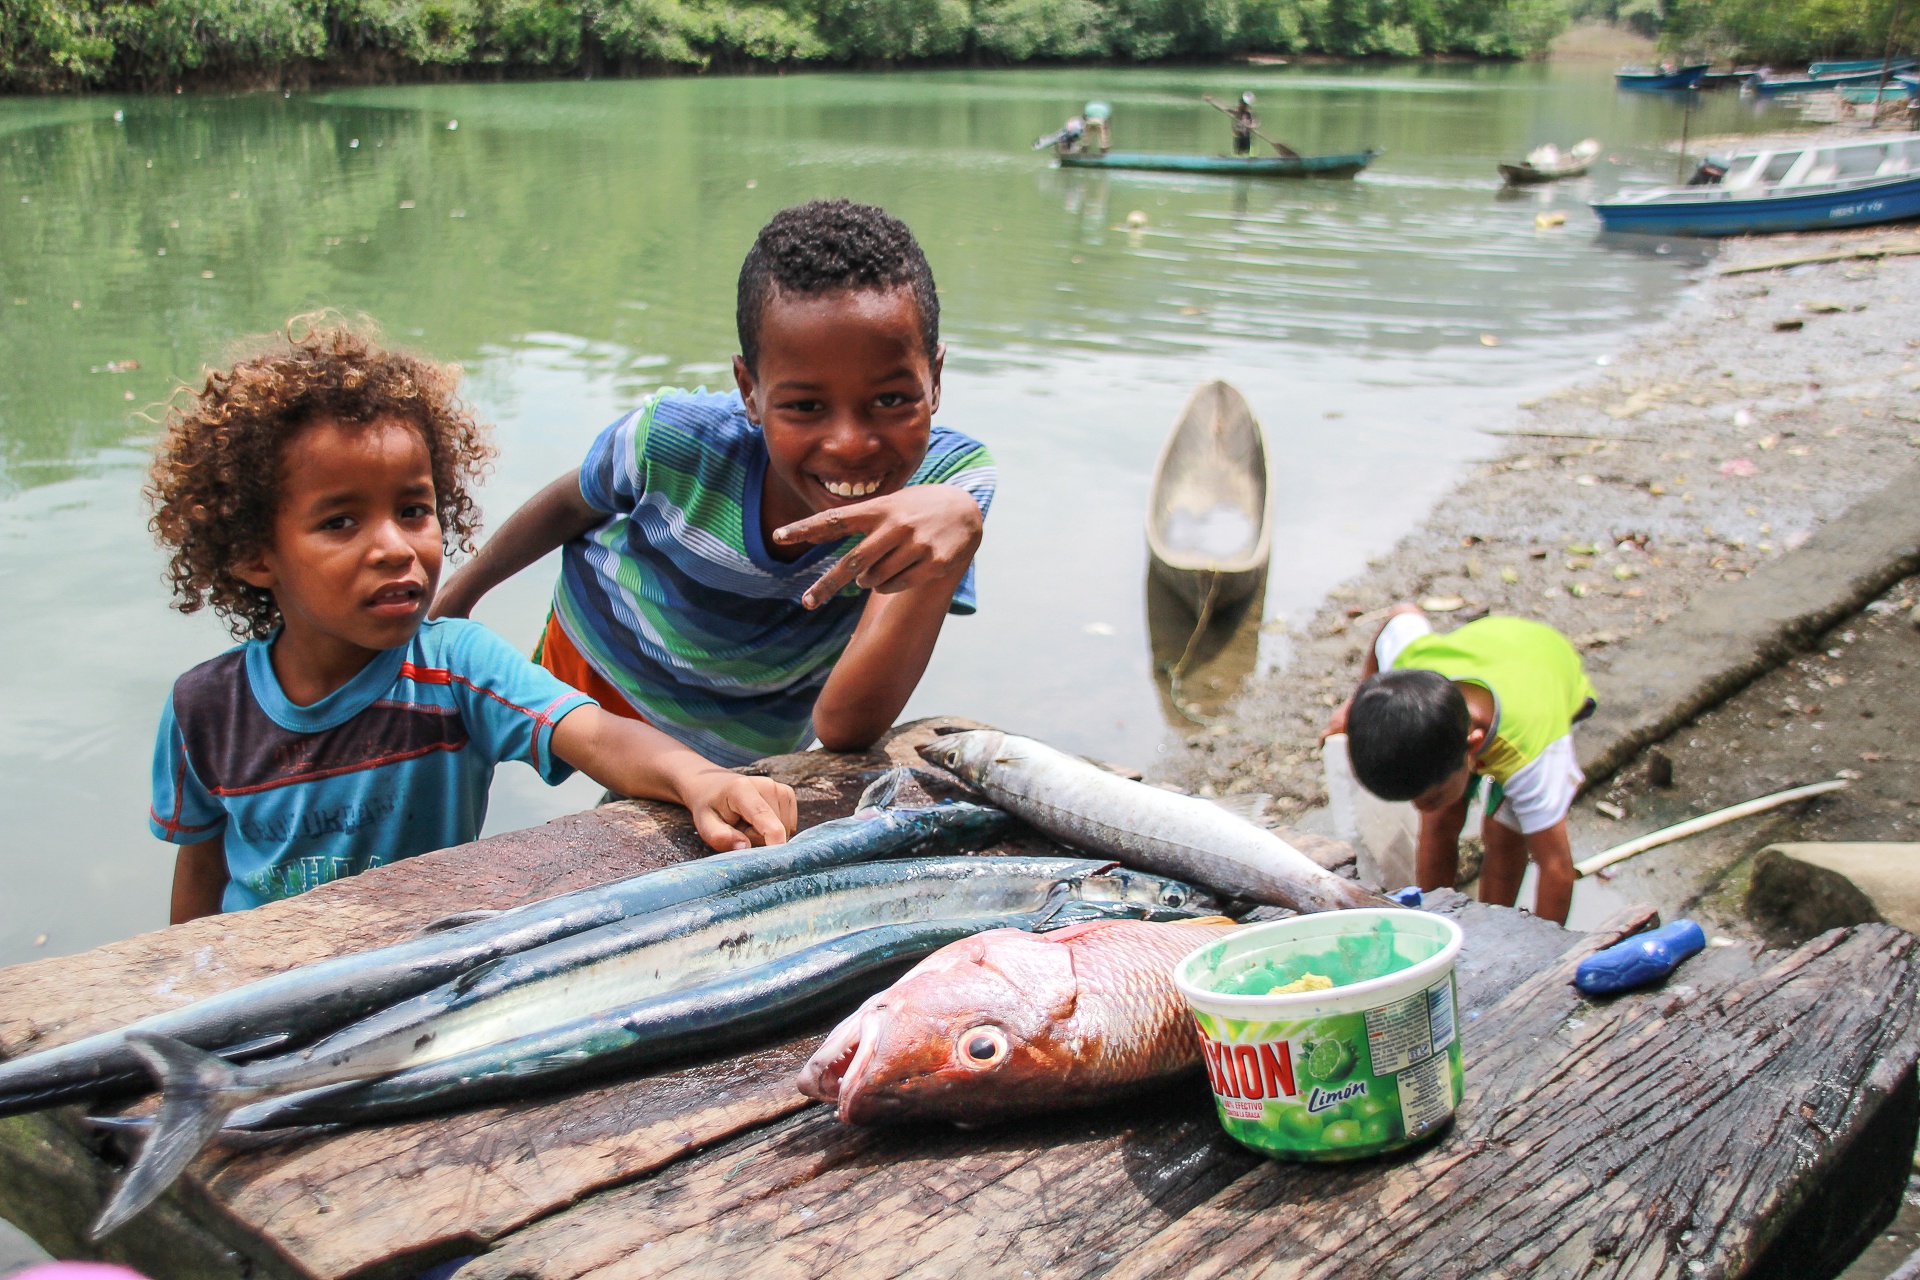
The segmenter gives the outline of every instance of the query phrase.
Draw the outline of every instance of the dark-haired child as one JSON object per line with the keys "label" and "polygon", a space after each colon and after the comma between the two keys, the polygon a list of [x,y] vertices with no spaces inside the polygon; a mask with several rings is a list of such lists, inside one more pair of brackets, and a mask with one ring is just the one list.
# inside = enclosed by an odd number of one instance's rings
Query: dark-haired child
{"label": "dark-haired child", "polygon": [[1572,747],[1571,728],[1595,709],[1594,692],[1575,649],[1558,630],[1516,617],[1488,617],[1437,635],[1418,607],[1403,603],[1392,609],[1363,666],[1360,688],[1334,715],[1327,734],[1346,732],[1354,777],[1381,799],[1411,802],[1421,815],[1416,864],[1421,889],[1454,885],[1460,836],[1469,802],[1483,778],[1488,788],[1482,836],[1486,855],[1480,875],[1482,901],[1513,905],[1529,856],[1537,865],[1536,914],[1565,923],[1575,877],[1565,817],[1584,779]]}
{"label": "dark-haired child", "polygon": [[578,768],[621,793],[684,803],[705,842],[722,850],[783,841],[797,822],[790,788],[722,770],[649,726],[610,715],[474,622],[425,620],[447,545],[469,546],[476,515],[467,487],[493,453],[481,430],[453,395],[458,370],[381,349],[349,326],[290,327],[287,340],[208,378],[200,392],[170,416],[148,486],[178,608],[189,613],[211,604],[245,643],[181,676],[162,717],[154,764],[151,824],[156,836],[178,845],[172,922],[259,905],[388,862],[477,838],[497,763],[520,758],[554,784]]}
{"label": "dark-haired child", "polygon": [[560,546],[564,565],[537,659],[562,679],[725,764],[803,748],[815,734],[830,750],[862,750],[892,725],[923,673],[947,614],[973,612],[972,560],[995,485],[992,460],[979,442],[931,423],[940,398],[939,305],[927,261],[906,225],[875,207],[834,199],[786,209],[761,230],[740,271],[735,393],[662,392],[600,433],[581,468],[561,477],[516,512],[444,590],[435,613],[464,617],[488,589]]}

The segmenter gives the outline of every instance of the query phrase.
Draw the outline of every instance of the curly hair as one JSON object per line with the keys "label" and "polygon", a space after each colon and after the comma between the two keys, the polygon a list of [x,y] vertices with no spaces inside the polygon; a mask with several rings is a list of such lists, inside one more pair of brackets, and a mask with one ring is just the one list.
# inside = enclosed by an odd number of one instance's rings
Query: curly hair
{"label": "curly hair", "polygon": [[920,313],[922,337],[929,360],[934,358],[939,342],[939,303],[931,268],[907,224],[878,207],[841,199],[818,200],[781,210],[762,228],[744,260],[738,279],[736,321],[742,356],[749,369],[757,368],[759,330],[766,303],[774,292],[808,295],[846,289],[911,289]]}
{"label": "curly hair", "polygon": [[455,394],[460,369],[380,347],[372,328],[324,315],[296,317],[262,349],[221,371],[209,371],[203,386],[169,408],[145,492],[154,512],[150,527],[171,554],[167,573],[177,610],[190,614],[210,605],[238,639],[267,637],[281,619],[271,591],[244,583],[232,570],[267,548],[281,490],[281,458],[289,442],[316,418],[363,426],[383,417],[401,417],[419,428],[429,453],[444,546],[471,553],[480,513],[469,491],[495,454],[485,431]]}

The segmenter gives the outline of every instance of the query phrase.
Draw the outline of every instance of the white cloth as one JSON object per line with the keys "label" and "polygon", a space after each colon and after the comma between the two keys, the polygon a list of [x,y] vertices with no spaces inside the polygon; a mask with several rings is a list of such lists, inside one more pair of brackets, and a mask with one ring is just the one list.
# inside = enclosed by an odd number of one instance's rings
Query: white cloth
{"label": "white cloth", "polygon": [[1504,786],[1505,801],[1491,817],[1506,827],[1524,834],[1533,834],[1550,828],[1565,818],[1585,778],[1577,762],[1570,732],[1551,743],[1540,755],[1517,771]]}
{"label": "white cloth", "polygon": [[1413,640],[1433,632],[1432,625],[1425,615],[1420,613],[1404,613],[1388,619],[1376,640],[1374,648],[1379,670],[1384,672],[1392,669],[1394,661]]}

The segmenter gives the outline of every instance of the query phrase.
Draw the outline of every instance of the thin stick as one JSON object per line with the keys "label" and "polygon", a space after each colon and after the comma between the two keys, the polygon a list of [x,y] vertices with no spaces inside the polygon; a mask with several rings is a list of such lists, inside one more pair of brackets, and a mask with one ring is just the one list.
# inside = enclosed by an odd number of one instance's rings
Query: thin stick
{"label": "thin stick", "polygon": [[1652,438],[1635,436],[1576,432],[1563,432],[1528,430],[1506,430],[1479,428],[1480,433],[1494,436],[1551,439],[1577,439],[1655,443]]}
{"label": "thin stick", "polygon": [[1575,871],[1582,877],[1648,850],[1665,845],[1746,817],[1786,805],[1801,799],[1844,789],[1850,784],[1845,779],[1834,779],[1765,796],[1695,818],[1642,836],[1605,850],[1575,864]]}
{"label": "thin stick", "polygon": [[1920,239],[1887,241],[1871,246],[1783,258],[1721,268],[1715,274],[1723,276],[1773,270],[1800,265],[1858,259],[1875,259],[1885,256],[1920,254]]}

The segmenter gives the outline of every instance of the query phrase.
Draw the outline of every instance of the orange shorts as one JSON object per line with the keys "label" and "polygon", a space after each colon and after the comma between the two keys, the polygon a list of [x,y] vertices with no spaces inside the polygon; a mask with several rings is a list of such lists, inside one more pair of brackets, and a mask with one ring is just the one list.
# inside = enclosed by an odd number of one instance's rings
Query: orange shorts
{"label": "orange shorts", "polygon": [[551,610],[543,633],[532,659],[569,686],[594,698],[607,712],[646,723],[645,718],[634,708],[621,691],[590,665],[561,627],[556,612]]}

